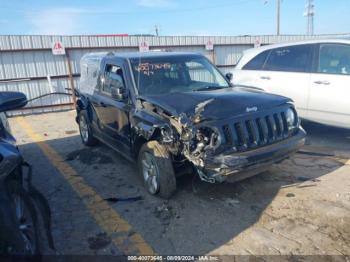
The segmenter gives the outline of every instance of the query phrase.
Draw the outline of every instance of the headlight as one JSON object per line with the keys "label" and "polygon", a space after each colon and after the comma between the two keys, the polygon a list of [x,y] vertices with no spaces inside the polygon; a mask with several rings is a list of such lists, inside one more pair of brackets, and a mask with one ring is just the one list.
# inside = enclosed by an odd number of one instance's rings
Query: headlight
{"label": "headlight", "polygon": [[286,112],[286,120],[288,128],[289,129],[291,129],[297,126],[297,117],[295,111],[291,108],[289,108]]}

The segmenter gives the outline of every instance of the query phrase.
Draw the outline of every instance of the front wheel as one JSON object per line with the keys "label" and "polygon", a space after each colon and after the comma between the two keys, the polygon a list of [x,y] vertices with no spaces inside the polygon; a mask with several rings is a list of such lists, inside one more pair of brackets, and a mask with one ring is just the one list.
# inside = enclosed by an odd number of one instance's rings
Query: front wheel
{"label": "front wheel", "polygon": [[20,255],[35,255],[39,254],[38,223],[36,212],[35,208],[28,193],[24,190],[20,184],[15,181],[11,181],[7,186],[9,196],[10,196],[15,228],[13,228],[12,239],[10,238],[10,242],[13,242],[11,246],[13,247],[10,253]]}
{"label": "front wheel", "polygon": [[149,141],[142,146],[139,152],[138,161],[139,172],[141,177],[143,178],[144,184],[148,192],[153,195],[157,195],[162,198],[169,199],[173,194],[176,190],[176,179],[170,155],[167,149],[157,141]]}

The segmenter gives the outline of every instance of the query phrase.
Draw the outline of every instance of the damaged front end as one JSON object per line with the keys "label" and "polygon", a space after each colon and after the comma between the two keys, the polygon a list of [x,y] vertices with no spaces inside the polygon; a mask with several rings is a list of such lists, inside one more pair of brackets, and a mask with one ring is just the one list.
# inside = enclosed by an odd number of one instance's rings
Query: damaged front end
{"label": "damaged front end", "polygon": [[[191,112],[182,113],[170,112],[154,104],[144,101],[142,107],[166,120],[164,124],[156,126],[160,129],[158,140],[167,147],[174,157],[175,164],[188,162],[203,181],[212,183],[225,181],[228,177],[233,177],[237,180],[253,175],[265,170],[272,164],[283,160],[299,149],[305,142],[305,131],[300,127],[300,123],[292,104],[288,103],[271,108],[256,112],[247,112],[228,117],[213,117],[212,111],[209,107],[217,108],[213,99],[208,99],[197,104]],[[288,118],[291,113],[295,115],[292,120]]]}

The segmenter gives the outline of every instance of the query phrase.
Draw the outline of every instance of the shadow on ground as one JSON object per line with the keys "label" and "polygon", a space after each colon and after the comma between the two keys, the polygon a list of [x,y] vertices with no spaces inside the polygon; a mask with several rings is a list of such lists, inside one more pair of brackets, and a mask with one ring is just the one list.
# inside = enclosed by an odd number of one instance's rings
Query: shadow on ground
{"label": "shadow on ground", "polygon": [[340,128],[324,125],[309,121],[303,120],[302,125],[308,134],[306,143],[310,145],[316,145],[322,147],[326,147],[332,149],[350,151],[350,129],[346,129]]}

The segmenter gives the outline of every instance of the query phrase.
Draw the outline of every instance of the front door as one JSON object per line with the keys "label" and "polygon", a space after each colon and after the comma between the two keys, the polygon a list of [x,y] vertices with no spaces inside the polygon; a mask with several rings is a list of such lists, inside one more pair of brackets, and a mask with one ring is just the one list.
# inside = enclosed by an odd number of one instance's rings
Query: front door
{"label": "front door", "polygon": [[125,150],[130,150],[130,137],[129,114],[129,105],[127,95],[128,93],[125,84],[123,69],[121,65],[117,63],[106,63],[104,73],[102,77],[102,82],[97,104],[95,107],[98,118],[98,123],[102,138],[107,142],[121,151],[126,152]]}

